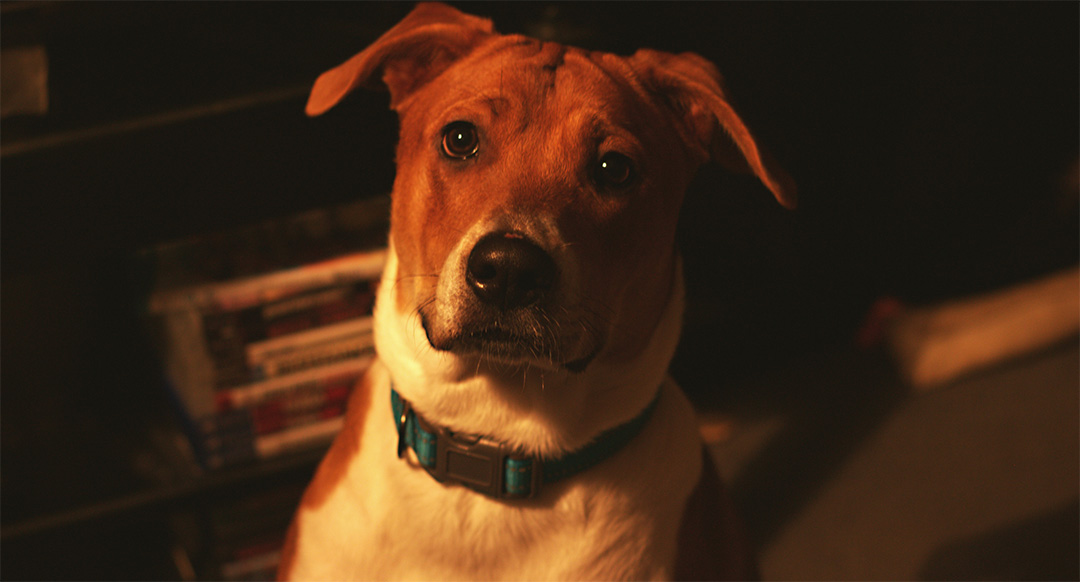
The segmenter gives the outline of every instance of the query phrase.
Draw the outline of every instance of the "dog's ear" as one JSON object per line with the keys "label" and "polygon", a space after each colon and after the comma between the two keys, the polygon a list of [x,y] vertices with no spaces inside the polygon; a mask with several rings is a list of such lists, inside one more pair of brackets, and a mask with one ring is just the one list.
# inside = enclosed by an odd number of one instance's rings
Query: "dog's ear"
{"label": "dog's ear", "polygon": [[447,5],[436,3],[421,3],[401,21],[385,33],[370,46],[341,65],[322,74],[315,82],[306,107],[306,113],[310,116],[320,115],[334,106],[351,91],[359,86],[376,86],[380,77],[391,93],[391,107],[395,109],[414,91],[471,50],[486,36],[493,33],[493,26],[490,20],[465,14]]}
{"label": "dog's ear", "polygon": [[632,55],[631,61],[651,90],[668,104],[685,123],[686,138],[691,148],[698,148],[703,156],[717,161],[730,169],[753,173],[774,195],[780,204],[789,209],[796,207],[797,189],[793,181],[756,142],[749,130],[733,109],[724,93],[722,77],[713,64],[701,56],[691,53],[673,54],[644,49]]}

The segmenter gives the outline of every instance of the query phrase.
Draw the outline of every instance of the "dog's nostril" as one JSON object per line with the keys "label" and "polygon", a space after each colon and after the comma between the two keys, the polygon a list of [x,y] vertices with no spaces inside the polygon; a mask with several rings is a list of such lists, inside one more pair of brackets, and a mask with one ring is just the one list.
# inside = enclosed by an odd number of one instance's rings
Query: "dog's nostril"
{"label": "dog's nostril", "polygon": [[480,261],[471,273],[477,282],[486,282],[491,281],[496,278],[498,274],[498,270],[492,262],[484,261]]}
{"label": "dog's nostril", "polygon": [[512,309],[533,304],[554,287],[556,276],[555,262],[546,251],[519,234],[507,232],[498,232],[486,235],[475,246],[469,256],[466,272],[466,280],[476,296],[483,302],[502,309]]}

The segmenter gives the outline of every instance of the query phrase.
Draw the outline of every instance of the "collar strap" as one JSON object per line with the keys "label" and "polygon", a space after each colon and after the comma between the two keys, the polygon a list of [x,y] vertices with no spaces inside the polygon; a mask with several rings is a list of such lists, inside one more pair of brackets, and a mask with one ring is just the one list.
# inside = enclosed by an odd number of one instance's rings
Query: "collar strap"
{"label": "collar strap", "polygon": [[547,459],[521,454],[502,443],[483,436],[456,434],[443,427],[431,425],[412,409],[411,404],[391,388],[391,405],[398,432],[398,456],[402,457],[407,446],[414,451],[421,466],[438,481],[464,485],[494,498],[503,499],[516,499],[535,497],[542,486],[577,474],[596,465],[612,456],[632,440],[644,427],[656,406],[660,394],[634,419],[604,432],[583,448],[556,459]]}

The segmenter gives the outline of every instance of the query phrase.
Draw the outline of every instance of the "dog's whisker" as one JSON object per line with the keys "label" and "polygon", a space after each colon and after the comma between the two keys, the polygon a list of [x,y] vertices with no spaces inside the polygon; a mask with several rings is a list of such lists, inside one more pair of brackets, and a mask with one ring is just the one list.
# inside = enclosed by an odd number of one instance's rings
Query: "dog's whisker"
{"label": "dog's whisker", "polygon": [[[399,118],[392,214],[386,285],[380,287],[374,321],[380,366],[370,368],[322,470],[289,534],[278,579],[413,578],[641,579],[685,571],[747,577],[738,564],[688,563],[661,548],[682,547],[679,499],[698,489],[710,500],[723,499],[713,470],[699,467],[702,445],[696,421],[686,406],[640,404],[682,398],[678,387],[663,378],[677,340],[676,309],[634,301],[669,292],[664,282],[641,275],[669,268],[674,246],[664,234],[675,228],[683,191],[700,159],[677,160],[685,152],[758,152],[757,145],[729,105],[718,74],[703,56],[643,50],[628,58],[493,32],[493,23],[436,3],[423,3],[373,45],[316,80],[305,109],[310,116],[326,112],[354,88],[385,82]],[[410,426],[361,398],[389,392],[396,382],[432,435],[403,439]],[[743,160],[783,206],[795,204],[793,188],[753,156]],[[532,467],[532,483],[521,473],[503,473],[503,444],[518,447]],[[638,353],[592,365],[624,337],[648,339]],[[717,512],[698,512],[692,501],[682,505],[685,515],[717,527],[718,538],[733,530]],[[565,500],[587,499],[585,511],[561,511]],[[708,143],[682,125],[714,127]],[[638,252],[621,243],[630,237],[657,252]],[[466,486],[500,501],[475,501]],[[637,530],[649,532],[628,546],[623,538]],[[692,542],[702,547],[715,545],[710,534]],[[483,435],[499,445],[455,437]],[[628,432],[607,426],[622,416]],[[591,477],[577,474],[604,463]],[[551,477],[569,484],[550,489]],[[632,442],[632,454],[614,454]]]}

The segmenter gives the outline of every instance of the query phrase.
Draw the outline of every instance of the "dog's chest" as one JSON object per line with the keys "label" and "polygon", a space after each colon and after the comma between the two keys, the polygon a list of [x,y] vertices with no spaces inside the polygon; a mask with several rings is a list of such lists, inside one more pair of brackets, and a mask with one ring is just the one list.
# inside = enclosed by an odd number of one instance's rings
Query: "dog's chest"
{"label": "dog's chest", "polygon": [[587,482],[570,483],[553,492],[552,500],[539,500],[534,504],[512,504],[493,500],[463,488],[438,484],[426,473],[395,457],[395,434],[389,412],[375,405],[367,416],[360,453],[352,459],[347,474],[322,505],[302,512],[303,537],[298,541],[296,579],[599,579],[644,579],[662,576],[671,560],[666,552],[640,552],[644,548],[655,548],[656,540],[665,537],[655,520],[640,518],[650,512],[627,511],[641,501]]}

